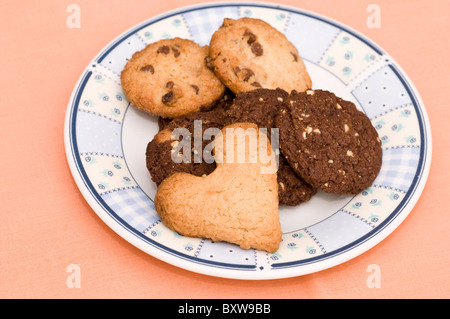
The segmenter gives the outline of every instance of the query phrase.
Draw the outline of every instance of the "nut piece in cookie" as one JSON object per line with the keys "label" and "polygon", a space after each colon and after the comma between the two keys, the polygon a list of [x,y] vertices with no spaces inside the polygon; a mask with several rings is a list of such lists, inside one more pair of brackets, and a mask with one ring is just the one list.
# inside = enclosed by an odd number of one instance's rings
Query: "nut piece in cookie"
{"label": "nut piece in cookie", "polygon": [[312,86],[310,77],[296,47],[280,32],[269,24],[259,19],[245,17],[237,20],[229,19],[224,19],[223,24],[212,36],[210,43],[209,57],[207,63],[226,86],[230,88],[235,94],[261,88],[275,89],[280,88],[289,92],[293,90],[304,91]]}
{"label": "nut piece in cookie", "polygon": [[[259,140],[260,134],[256,125],[248,123],[234,123],[223,128],[220,135],[214,140],[215,146],[215,157],[217,164],[216,170],[206,177],[199,177],[184,173],[176,173],[164,180],[159,187],[155,197],[155,207],[165,225],[182,235],[194,237],[209,238],[215,241],[224,241],[237,244],[244,249],[252,248],[267,251],[272,253],[278,250],[282,235],[278,212],[278,197],[276,172],[264,171],[268,165],[258,159],[262,151],[267,153],[270,143],[265,135]],[[230,152],[239,156],[239,150],[244,150],[245,162],[229,160]],[[256,148],[250,147],[251,141],[255,139],[259,141]],[[276,160],[271,155],[271,162]],[[258,161],[251,161],[257,157]]]}
{"label": "nut piece in cookie", "polygon": [[[260,128],[266,128],[270,139],[271,128],[275,128],[275,118],[278,112],[283,106],[289,95],[286,91],[279,89],[274,90],[270,89],[258,89],[241,93],[236,96],[232,105],[227,111],[228,116],[232,122],[248,122],[255,123]],[[279,205],[294,206],[310,200],[317,190],[313,187],[301,179],[292,169],[281,153],[279,156],[279,166],[277,174],[279,198]]]}
{"label": "nut piece in cookie", "polygon": [[209,107],[223,95],[225,87],[210,69],[205,65],[204,61],[208,54],[208,47],[199,45],[191,40],[178,38],[160,40],[148,45],[142,50],[135,53],[125,66],[121,74],[121,81],[124,92],[131,104],[143,111],[166,118],[171,118],[196,112]]}
{"label": "nut piece in cookie", "polygon": [[357,109],[353,103],[342,99],[327,91],[319,90],[309,90],[301,93],[293,91],[276,117],[275,122],[280,131],[280,149],[294,171],[308,183],[317,188],[329,193],[348,194],[357,194],[372,184],[381,169],[382,155],[381,142],[375,129],[366,115]]}

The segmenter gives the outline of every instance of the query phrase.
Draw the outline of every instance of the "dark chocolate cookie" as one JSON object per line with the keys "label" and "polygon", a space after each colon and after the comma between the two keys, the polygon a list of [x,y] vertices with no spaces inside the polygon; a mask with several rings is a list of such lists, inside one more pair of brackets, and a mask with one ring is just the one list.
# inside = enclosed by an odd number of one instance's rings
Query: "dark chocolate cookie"
{"label": "dark chocolate cookie", "polygon": [[[195,154],[192,146],[190,155],[191,161],[188,163],[182,161],[178,163],[173,160],[172,157],[173,149],[179,141],[171,139],[172,131],[168,129],[164,129],[156,134],[153,140],[147,145],[146,154],[146,165],[153,181],[158,187],[163,180],[177,172],[183,172],[192,174],[198,176],[208,175],[215,170],[216,166],[215,163],[207,163],[203,161],[200,163],[195,163],[193,159]],[[180,152],[180,156],[182,156],[183,152]]]}
{"label": "dark chocolate cookie", "polygon": [[[186,127],[187,123],[193,124],[194,119],[202,119],[206,121],[211,120],[219,125],[219,129],[225,125],[226,117],[227,116],[225,113],[231,106],[235,97],[234,93],[227,89],[221,99],[216,102],[209,111],[203,111],[175,118],[167,118],[159,117],[158,120],[159,131],[161,131],[169,126],[173,128],[177,125],[182,127]],[[174,122],[171,124],[169,123]]]}
{"label": "dark chocolate cookie", "polygon": [[266,128],[270,135],[270,129],[275,127],[274,122],[275,117],[278,111],[283,105],[284,101],[288,98],[289,94],[285,91],[281,89],[256,89],[251,91],[238,94],[230,107],[227,111],[227,115],[233,123],[238,122],[251,122],[257,124],[259,128]]}
{"label": "dark chocolate cookie", "polygon": [[279,159],[279,165],[277,173],[278,190],[279,200],[279,205],[292,206],[296,206],[302,203],[309,201],[313,195],[317,194],[317,189],[303,181],[293,170],[287,161],[281,153]]}
{"label": "dark chocolate cookie", "polygon": [[[267,134],[270,140],[271,134],[271,129],[275,127],[275,117],[279,110],[284,104],[289,95],[286,91],[279,89],[257,89],[252,91],[241,93],[237,95],[227,113],[228,117],[231,122],[249,122],[257,124],[258,127],[267,129]],[[316,189],[306,183],[295,173],[287,162],[282,154],[279,155],[279,166],[277,174],[279,197],[279,205],[294,206],[307,201],[316,193]]]}
{"label": "dark chocolate cookie", "polygon": [[[152,141],[148,143],[146,151],[146,165],[153,181],[158,185],[166,178],[177,172],[184,172],[199,176],[208,175],[217,168],[213,161],[205,160],[203,151],[207,145],[211,142],[214,137],[210,140],[202,138],[207,128],[216,128],[219,130],[228,123],[225,111],[232,102],[231,96],[225,95],[211,111],[199,112],[176,118],[169,121],[160,117],[159,122],[160,131],[156,134]],[[182,157],[184,154],[182,149],[174,155],[174,149],[182,139],[181,135],[178,139],[172,140],[172,133],[178,128],[183,128],[189,130],[191,141],[190,154],[188,154],[190,159],[188,163],[183,161],[177,162],[173,160],[173,156],[178,156]],[[200,128],[198,122],[196,127],[195,119],[201,121],[201,127],[200,134],[195,134],[195,128]],[[200,141],[197,145],[201,145],[201,149],[196,147],[196,140]],[[200,153],[202,157],[200,161],[199,157]]]}
{"label": "dark chocolate cookie", "polygon": [[344,100],[327,91],[319,90],[308,90],[301,93],[293,91],[287,99],[283,109],[281,109],[275,119],[275,124],[280,130],[280,149],[295,172],[311,185],[328,193],[357,194],[372,184],[378,174],[381,167],[382,157],[381,143],[377,133],[368,117],[357,109],[353,103]]}

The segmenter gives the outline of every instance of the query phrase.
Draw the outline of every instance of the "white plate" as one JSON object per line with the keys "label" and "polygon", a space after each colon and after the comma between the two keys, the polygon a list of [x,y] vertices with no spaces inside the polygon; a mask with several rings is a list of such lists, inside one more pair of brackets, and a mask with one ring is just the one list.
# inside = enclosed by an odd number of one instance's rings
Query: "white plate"
{"label": "white plate", "polygon": [[[65,141],[67,157],[74,178],[80,190],[93,209],[104,222],[127,241],[151,255],[166,262],[191,271],[214,276],[243,279],[269,279],[291,277],[319,271],[342,263],[368,250],[389,235],[407,216],[417,201],[424,187],[429,171],[431,156],[431,143],[430,128],[426,112],[419,95],[409,79],[395,61],[382,49],[364,36],[346,26],[322,16],[296,8],[266,3],[225,3],[221,2],[186,7],[154,17],[130,29],[115,39],[96,56],[84,71],[74,89],[68,107],[65,126]],[[245,16],[263,19],[284,33],[300,51],[313,81],[313,88],[330,90],[340,97],[352,101],[369,116],[382,141],[383,161],[381,170],[373,185],[357,196],[337,196],[319,192],[310,202],[292,208],[280,207],[283,238],[279,251],[273,254],[254,250],[243,250],[232,244],[181,236],[163,225],[154,207],[153,200],[156,189],[145,166],[145,148],[158,129],[156,118],[138,111],[127,102],[120,85],[120,72],[133,53],[144,48],[147,44],[163,38],[179,37],[191,39],[202,45],[208,44],[211,35],[221,24],[224,18],[239,18]]]}

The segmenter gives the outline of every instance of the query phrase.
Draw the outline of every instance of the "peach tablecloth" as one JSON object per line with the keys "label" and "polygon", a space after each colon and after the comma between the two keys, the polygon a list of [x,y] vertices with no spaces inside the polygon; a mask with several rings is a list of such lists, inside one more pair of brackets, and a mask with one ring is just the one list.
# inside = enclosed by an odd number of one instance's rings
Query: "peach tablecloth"
{"label": "peach tablecloth", "polygon": [[[374,0],[323,0],[317,1],[283,0],[279,3],[306,9],[334,19],[352,27],[375,41],[399,63],[413,81],[423,100],[430,119],[433,138],[433,156],[429,178],[421,198],[405,221],[381,243],[358,257],[333,268],[295,278],[264,281],[245,281],[217,278],[190,272],[165,263],[139,250],[121,238],[99,219],[80,193],[73,179],[66,160],[63,136],[65,114],[69,98],[77,80],[89,62],[104,46],[121,33],[138,23],[168,10],[203,1],[186,0],[146,1],[68,0],[23,1],[1,0],[0,5],[1,72],[0,115],[0,297],[5,298],[404,298],[450,298],[450,216],[449,200],[450,184],[449,86],[450,82],[450,0],[379,0],[375,2],[381,10],[381,28],[369,28],[366,23],[369,13],[365,10]],[[81,28],[67,28],[68,6],[75,3],[81,8]],[[382,286],[371,288],[366,284],[369,276],[368,265],[379,265]],[[71,270],[70,265],[78,265],[80,272],[80,288],[71,288],[68,279]]]}

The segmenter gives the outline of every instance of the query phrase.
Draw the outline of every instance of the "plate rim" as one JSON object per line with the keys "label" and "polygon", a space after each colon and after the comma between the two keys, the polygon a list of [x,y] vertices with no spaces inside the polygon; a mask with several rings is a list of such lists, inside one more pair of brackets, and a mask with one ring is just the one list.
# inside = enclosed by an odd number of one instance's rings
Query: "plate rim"
{"label": "plate rim", "polygon": [[[100,219],[122,238],[149,255],[177,267],[200,274],[223,278],[249,280],[279,279],[300,276],[320,271],[336,266],[354,258],[371,249],[391,234],[406,218],[410,214],[420,197],[427,182],[431,164],[432,152],[432,140],[430,124],[427,112],[421,97],[414,84],[397,62],[383,49],[376,43],[365,35],[342,23],[331,18],[300,8],[268,2],[228,1],[208,2],[185,6],[164,12],[149,18],[124,31],[102,48],[84,69],[71,94],[65,116],[64,131],[64,140],[67,162],[77,186],[85,199]],[[245,271],[238,269],[222,268],[201,262],[197,263],[192,259],[173,254],[164,245],[163,250],[153,246],[155,242],[134,230],[125,222],[119,220],[107,212],[104,207],[105,203],[101,203],[91,191],[82,177],[77,163],[73,156],[75,151],[72,139],[73,106],[80,87],[88,74],[88,67],[116,46],[123,37],[133,34],[143,27],[174,15],[196,10],[222,6],[230,6],[237,7],[244,6],[265,8],[282,10],[311,16],[325,22],[334,24],[339,28],[357,37],[389,58],[390,62],[398,69],[397,75],[410,92],[416,110],[419,116],[418,121],[423,133],[421,147],[423,160],[419,162],[417,172],[421,163],[422,165],[420,174],[415,176],[418,181],[413,181],[403,200],[408,200],[403,205],[399,204],[396,209],[401,206],[395,217],[385,221],[368,233],[347,245],[331,252],[285,268],[281,266],[279,271]],[[357,246],[353,243],[360,240]],[[412,190],[413,194],[408,195]]]}

